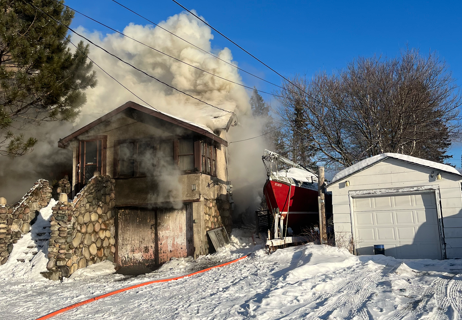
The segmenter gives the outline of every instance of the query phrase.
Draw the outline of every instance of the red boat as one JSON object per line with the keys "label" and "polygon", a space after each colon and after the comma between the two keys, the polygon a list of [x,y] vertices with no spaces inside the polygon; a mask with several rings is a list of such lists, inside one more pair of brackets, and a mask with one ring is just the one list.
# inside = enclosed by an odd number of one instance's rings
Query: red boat
{"label": "red boat", "polygon": [[284,238],[301,233],[307,229],[318,224],[319,220],[318,201],[318,179],[315,173],[271,151],[266,150],[262,158],[267,171],[268,178],[263,189],[269,211],[273,216],[272,234],[271,238]]}

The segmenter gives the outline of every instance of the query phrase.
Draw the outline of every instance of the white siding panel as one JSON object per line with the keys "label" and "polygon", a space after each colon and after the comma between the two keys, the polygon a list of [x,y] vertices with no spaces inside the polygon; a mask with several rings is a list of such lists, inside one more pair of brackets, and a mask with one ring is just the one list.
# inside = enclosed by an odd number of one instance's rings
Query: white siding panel
{"label": "white siding panel", "polygon": [[333,206],[333,213],[336,214],[340,213],[340,214],[344,213],[348,213],[350,212],[350,208],[349,204],[345,204],[347,205],[339,205]]}
{"label": "white siding panel", "polygon": [[462,237],[462,229],[460,228],[454,228],[450,226],[445,226],[444,232],[445,234],[445,239],[452,238],[457,238]]}
{"label": "white siding panel", "polygon": [[462,248],[447,248],[446,250],[448,260],[449,259],[453,259],[462,257]]}
{"label": "white siding panel", "polygon": [[[443,222],[446,229],[448,227],[455,228],[462,228],[462,217],[447,217],[449,218],[444,218]],[[462,229],[461,230],[462,232]]]}
{"label": "white siding panel", "polygon": [[334,219],[334,224],[339,223],[351,223],[351,220],[349,212],[348,214],[335,214]]}
{"label": "white siding panel", "polygon": [[443,217],[446,218],[462,218],[462,209],[460,208],[447,208],[443,207]]}
{"label": "white siding panel", "polygon": [[448,198],[442,197],[441,201],[443,209],[447,207],[450,208],[461,208],[462,204],[462,203],[460,198]]}
{"label": "white siding panel", "polygon": [[351,223],[335,223],[335,231],[338,232],[346,232],[350,233],[351,231]]}
{"label": "white siding panel", "polygon": [[459,238],[446,238],[446,244],[448,248],[462,248],[462,235],[459,235]]}

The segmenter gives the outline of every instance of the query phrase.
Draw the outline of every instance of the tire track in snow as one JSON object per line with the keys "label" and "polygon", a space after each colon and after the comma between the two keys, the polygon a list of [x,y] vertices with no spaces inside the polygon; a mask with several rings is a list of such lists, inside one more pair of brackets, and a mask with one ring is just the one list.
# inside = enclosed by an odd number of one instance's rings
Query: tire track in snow
{"label": "tire track in snow", "polygon": [[455,276],[450,282],[448,286],[447,298],[452,308],[454,309],[455,313],[454,318],[462,318],[462,275],[458,274],[460,275]]}
{"label": "tire track in snow", "polygon": [[430,284],[424,291],[421,297],[412,301],[403,307],[393,312],[390,316],[385,319],[390,320],[400,320],[410,315],[414,315],[417,319],[423,313],[425,308],[430,300],[434,298],[437,306],[434,314],[432,314],[432,319],[447,319],[446,312],[450,304],[447,295],[448,285],[454,276],[441,275],[445,278],[438,277],[430,283]]}
{"label": "tire track in snow", "polygon": [[[357,317],[361,319],[370,319],[369,314],[365,305],[366,303],[374,292],[373,289],[381,278],[381,273],[385,271],[382,268],[382,270],[371,272],[365,275],[361,272],[351,279],[342,287],[332,290],[334,292],[341,292],[339,295],[329,294],[324,295],[316,300],[315,303],[321,306],[314,310],[308,315],[307,319],[313,319],[326,318],[336,310],[343,306],[349,306],[349,314],[352,318]],[[389,272],[396,267],[391,267]]]}

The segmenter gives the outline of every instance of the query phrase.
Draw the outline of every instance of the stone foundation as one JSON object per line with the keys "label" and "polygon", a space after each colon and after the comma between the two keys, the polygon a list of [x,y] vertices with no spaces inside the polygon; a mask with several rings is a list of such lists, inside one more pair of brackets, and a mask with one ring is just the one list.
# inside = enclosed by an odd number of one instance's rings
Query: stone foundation
{"label": "stone foundation", "polygon": [[12,207],[10,207],[6,204],[0,206],[0,264],[6,263],[13,248],[13,244],[17,242],[22,236],[24,234],[30,232],[30,226],[40,209],[47,206],[52,196],[52,191],[47,180],[40,179],[35,184],[33,188],[16,204]]}
{"label": "stone foundation", "polygon": [[201,250],[200,254],[208,254],[210,250],[207,237],[207,231],[220,227],[224,227],[230,235],[232,228],[232,214],[229,201],[225,199],[225,200],[219,198],[217,199],[208,199],[204,200],[204,206],[203,210],[204,214],[204,222],[205,230],[202,241],[203,245],[203,250]]}
{"label": "stone foundation", "polygon": [[55,280],[70,276],[77,270],[105,260],[114,261],[115,245],[115,232],[114,215],[115,195],[114,191],[115,181],[109,176],[95,176],[89,182],[85,188],[77,195],[72,203],[58,202],[53,209],[53,214],[51,218],[51,237],[49,243],[48,263],[47,268],[50,272],[44,273],[45,277]]}

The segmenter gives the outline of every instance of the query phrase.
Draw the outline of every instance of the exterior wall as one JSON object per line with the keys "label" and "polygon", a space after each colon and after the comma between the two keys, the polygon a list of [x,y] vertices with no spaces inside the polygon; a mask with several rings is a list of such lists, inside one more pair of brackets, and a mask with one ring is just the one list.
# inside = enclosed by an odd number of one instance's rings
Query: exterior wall
{"label": "exterior wall", "polygon": [[[228,182],[227,167],[227,147],[221,145],[217,148],[216,177],[200,173],[177,175],[178,183],[172,182],[179,185],[180,194],[172,198],[171,194],[164,197],[160,191],[155,188],[163,188],[146,177],[142,177],[123,179],[116,179],[115,190],[116,205],[120,210],[134,208],[153,208],[166,206],[173,200],[185,203],[191,203],[193,224],[193,249],[190,254],[196,256],[209,253],[208,241],[206,232],[214,227],[224,226],[230,233],[232,223],[230,206],[227,187]],[[116,141],[126,139],[139,139],[152,137],[169,139],[189,133],[183,128],[172,125],[158,127],[139,122],[123,114],[115,115],[110,121],[98,125],[79,137],[80,141],[97,136],[107,136],[106,163],[106,173],[113,176],[114,168],[114,150]],[[77,163],[74,162],[73,181],[77,181]],[[70,144],[73,149],[75,162],[77,150],[77,144]],[[219,137],[226,139],[226,132],[222,131]]]}
{"label": "exterior wall", "polygon": [[20,201],[12,207],[0,205],[0,265],[6,263],[13,248],[13,244],[17,242],[22,236],[30,231],[30,226],[32,221],[36,217],[37,211],[47,206],[52,196],[52,191],[47,180],[39,179],[34,185],[30,191],[24,195]]}
{"label": "exterior wall", "polygon": [[55,281],[70,276],[77,270],[105,260],[114,261],[115,245],[115,229],[113,208],[115,204],[114,181],[108,176],[96,176],[91,179],[89,184],[77,195],[73,202],[58,202],[53,208],[53,214],[50,219],[51,231],[51,237],[49,241],[47,272],[43,275]]}
{"label": "exterior wall", "polygon": [[[354,191],[411,187],[428,186],[433,186],[438,188],[441,201],[441,208],[443,220],[446,249],[447,258],[462,258],[462,195],[461,186],[462,178],[454,174],[442,172],[437,169],[422,166],[395,159],[389,158],[381,162],[375,164],[371,167],[336,182],[328,187],[328,190],[332,192],[333,212],[334,226],[337,239],[347,242],[352,238],[351,211],[349,197],[349,193]],[[442,180],[437,180],[436,176],[439,172],[442,176]],[[351,182],[349,187],[345,186],[345,181]],[[429,176],[433,173],[434,177]]]}
{"label": "exterior wall", "polygon": [[119,266],[123,268],[122,272],[133,273],[148,272],[174,257],[179,258],[193,255],[193,230],[192,204],[186,204],[183,208],[179,209],[167,208],[126,208],[118,210],[117,227],[117,262]]}

